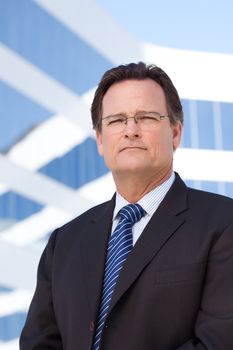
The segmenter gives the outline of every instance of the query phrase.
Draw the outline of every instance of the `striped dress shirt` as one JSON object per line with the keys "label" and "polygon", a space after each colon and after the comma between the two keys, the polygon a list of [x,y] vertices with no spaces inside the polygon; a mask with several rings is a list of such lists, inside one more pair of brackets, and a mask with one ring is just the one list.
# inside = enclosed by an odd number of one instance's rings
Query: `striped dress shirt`
{"label": "striped dress shirt", "polygon": [[[146,214],[140,221],[135,224],[132,229],[133,237],[133,246],[140,236],[144,229],[147,224],[157,209],[175,180],[175,175],[173,171],[171,175],[167,180],[157,187],[148,193],[138,201],[138,202],[146,212]],[[118,214],[121,208],[130,203],[126,200],[117,192],[116,195],[116,202],[114,211],[113,215],[112,234],[119,220]]]}

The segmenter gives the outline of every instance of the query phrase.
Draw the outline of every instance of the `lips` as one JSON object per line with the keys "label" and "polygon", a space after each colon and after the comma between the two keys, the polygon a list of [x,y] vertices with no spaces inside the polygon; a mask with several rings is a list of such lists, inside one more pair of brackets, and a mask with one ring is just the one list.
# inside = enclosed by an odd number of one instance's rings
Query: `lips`
{"label": "lips", "polygon": [[120,152],[127,150],[146,150],[146,148],[141,146],[125,146],[127,147],[122,147],[124,148],[120,149]]}

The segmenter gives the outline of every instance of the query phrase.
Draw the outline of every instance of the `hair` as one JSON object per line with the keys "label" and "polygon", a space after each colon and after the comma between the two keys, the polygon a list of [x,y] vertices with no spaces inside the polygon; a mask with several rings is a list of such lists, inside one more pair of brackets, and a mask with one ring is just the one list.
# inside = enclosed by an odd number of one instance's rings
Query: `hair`
{"label": "hair", "polygon": [[101,132],[102,126],[101,120],[102,114],[102,104],[104,96],[109,88],[114,84],[126,80],[140,80],[151,79],[161,86],[165,94],[166,101],[170,122],[172,124],[176,124],[179,120],[183,125],[183,112],[181,102],[177,91],[168,75],[160,68],[153,64],[147,66],[143,61],[138,63],[131,63],[115,67],[106,71],[101,80],[96,90],[91,108],[91,114],[92,118],[93,128]]}

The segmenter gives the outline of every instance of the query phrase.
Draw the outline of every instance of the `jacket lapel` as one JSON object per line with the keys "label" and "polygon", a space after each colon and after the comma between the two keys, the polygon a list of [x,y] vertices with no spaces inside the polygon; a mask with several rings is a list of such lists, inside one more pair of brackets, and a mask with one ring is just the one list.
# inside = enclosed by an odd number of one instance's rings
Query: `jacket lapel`
{"label": "jacket lapel", "polygon": [[164,199],[160,206],[147,225],[129,256],[121,272],[112,297],[109,313],[120,298],[133,283],[142,271],[159,252],[169,239],[184,222],[185,220],[181,213],[187,210],[187,197],[188,189],[177,174],[176,180]]}
{"label": "jacket lapel", "polygon": [[100,300],[102,289],[102,285],[104,274],[106,251],[107,250],[108,238],[111,232],[112,220],[113,212],[115,204],[115,194],[111,201],[104,204],[100,206],[95,210],[93,215],[90,220],[85,229],[85,232],[83,236],[82,246],[84,277],[87,289],[87,294],[89,302],[91,312],[91,316],[94,321],[98,312],[98,308]]}

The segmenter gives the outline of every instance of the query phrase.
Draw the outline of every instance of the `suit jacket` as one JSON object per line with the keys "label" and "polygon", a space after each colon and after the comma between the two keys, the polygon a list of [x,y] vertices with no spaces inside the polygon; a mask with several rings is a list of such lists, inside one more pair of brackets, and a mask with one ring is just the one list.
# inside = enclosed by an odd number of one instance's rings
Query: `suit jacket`
{"label": "suit jacket", "polygon": [[[233,200],[225,197],[187,188],[177,174],[176,180],[158,209],[150,220],[126,261],[118,280],[112,299],[105,327],[103,331],[101,349],[106,350],[233,350]],[[91,348],[101,294],[107,243],[111,228],[115,197],[111,201],[96,206],[54,232],[51,237],[39,263],[37,285],[20,342],[20,350],[44,349],[87,350]]]}

